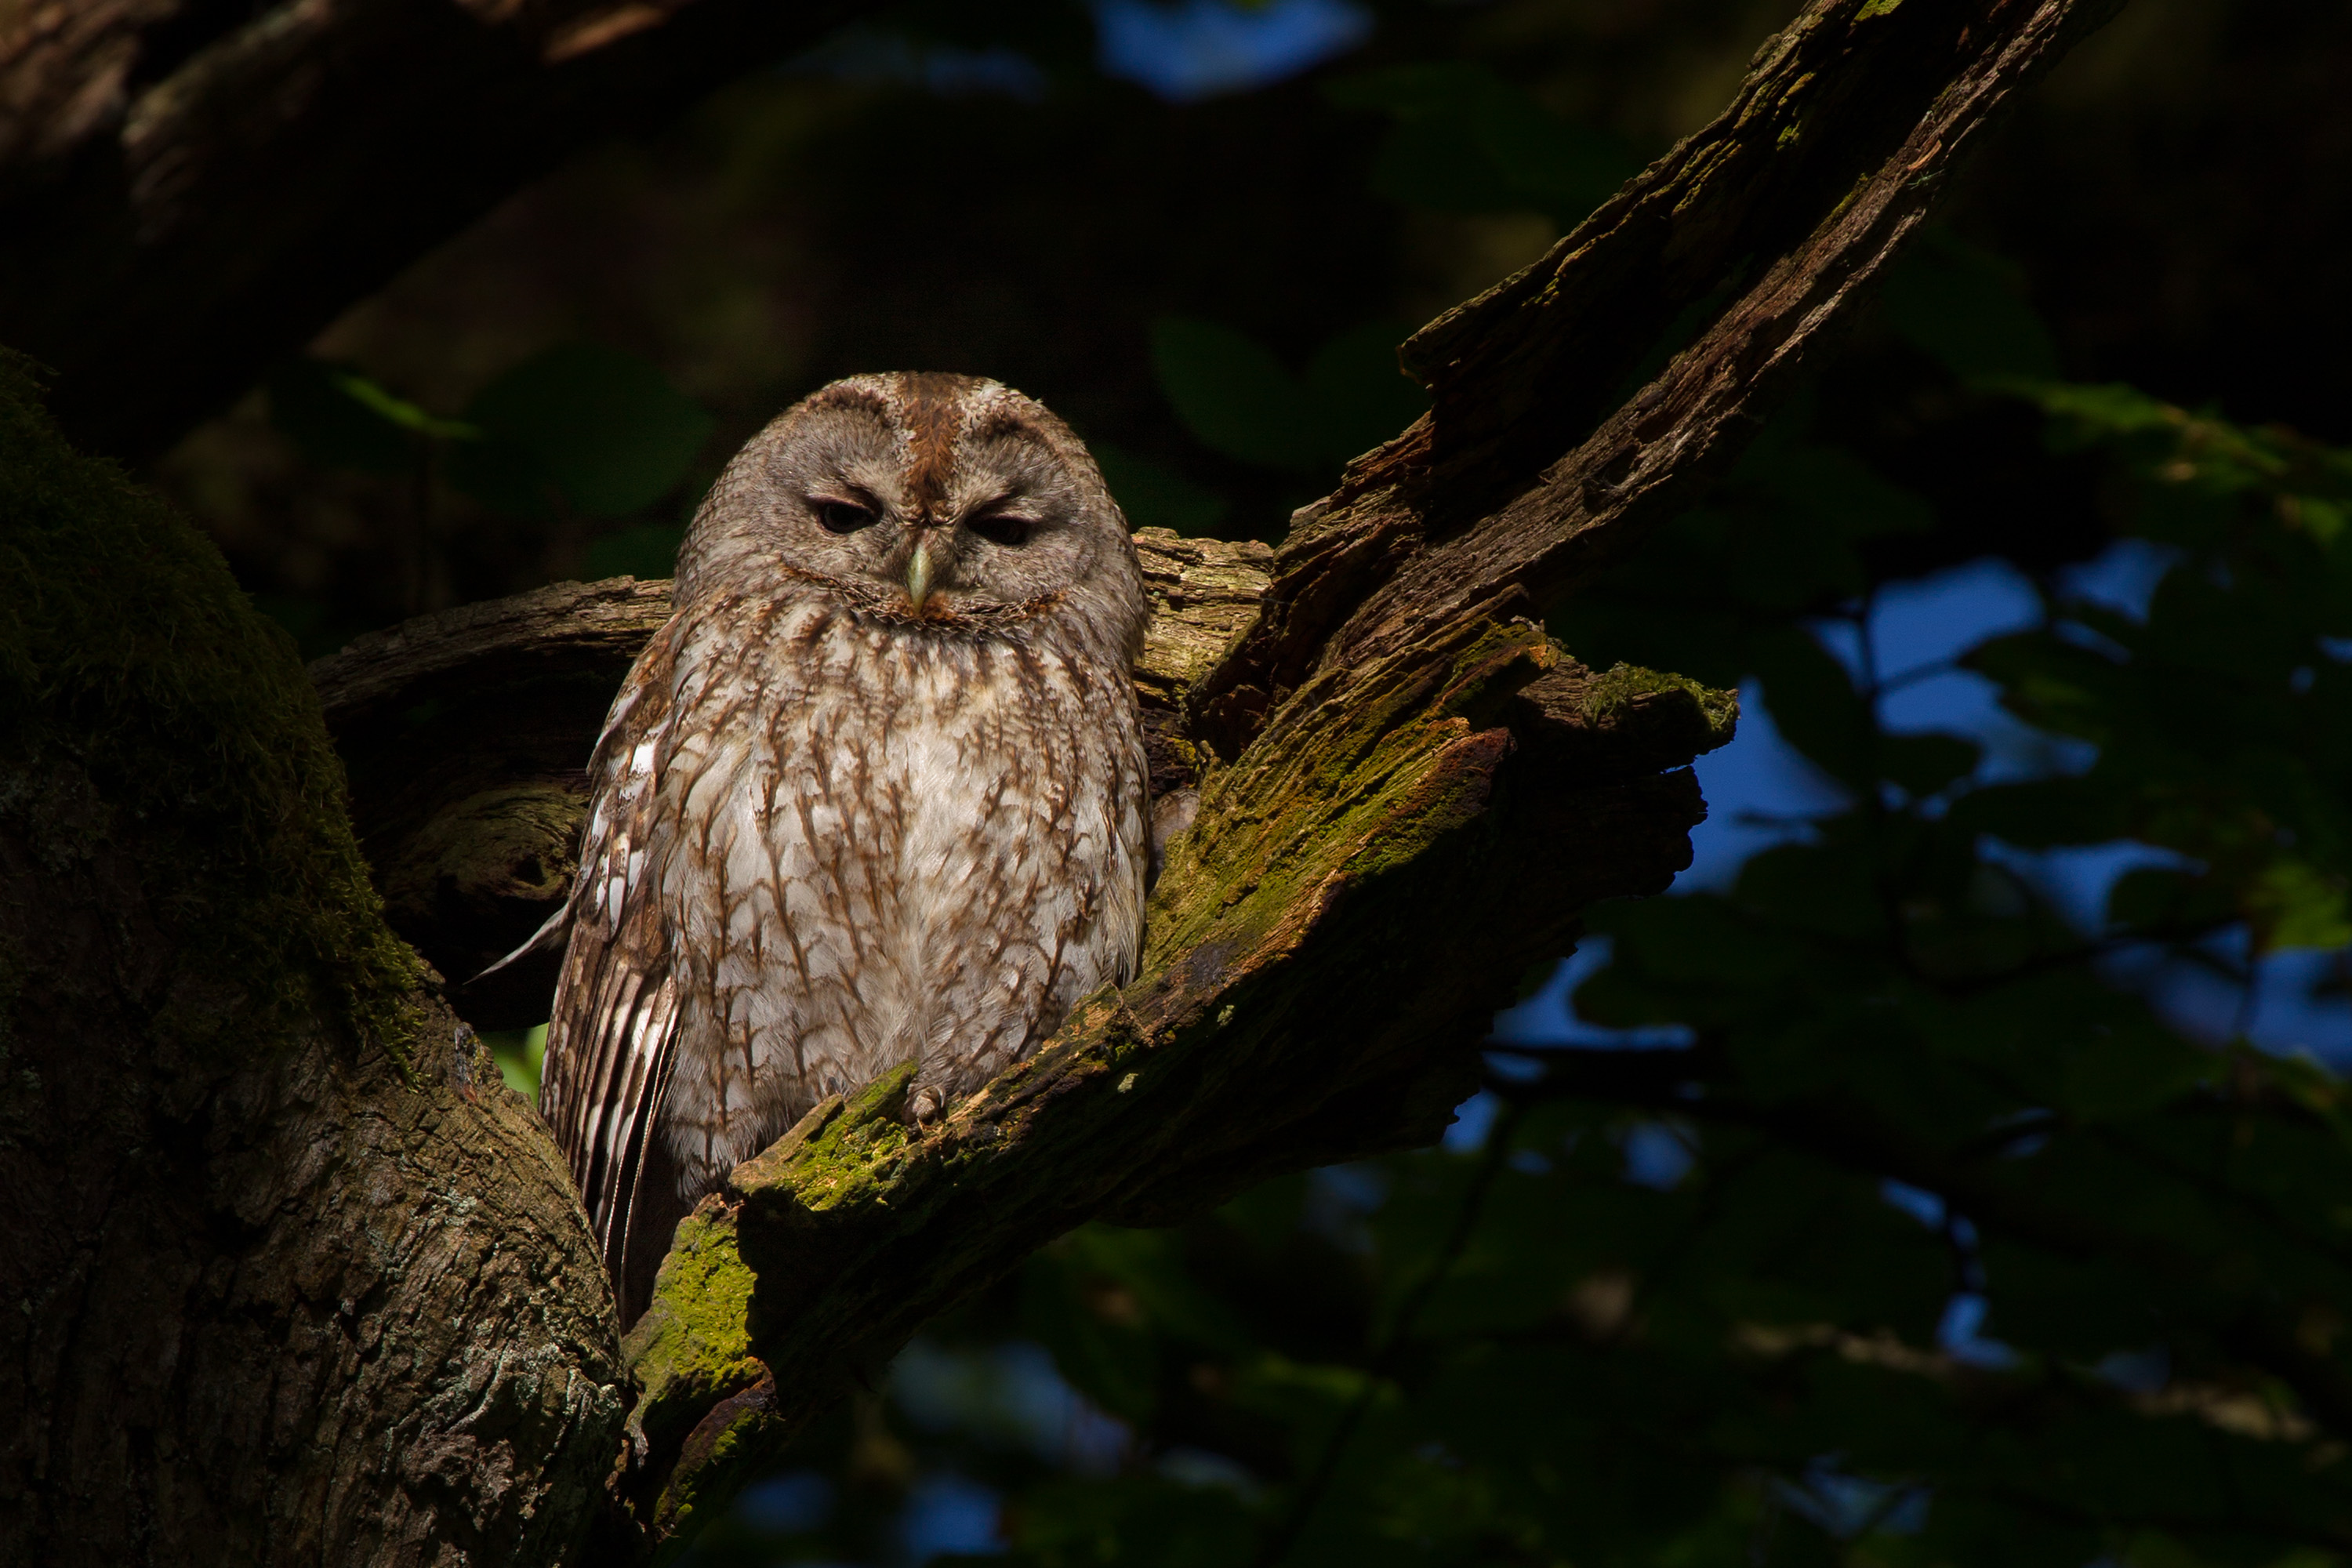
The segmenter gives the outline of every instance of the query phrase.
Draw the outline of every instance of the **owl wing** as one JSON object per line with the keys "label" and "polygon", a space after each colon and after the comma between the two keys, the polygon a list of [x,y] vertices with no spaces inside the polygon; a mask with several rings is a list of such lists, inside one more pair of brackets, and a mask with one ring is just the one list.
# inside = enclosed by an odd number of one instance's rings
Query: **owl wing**
{"label": "owl wing", "polygon": [[620,1303],[625,1327],[642,1310],[684,1205],[658,1124],[677,1047],[678,991],[656,888],[659,871],[654,821],[672,702],[665,637],[633,671],[591,759],[592,811],[568,911],[571,932],[548,1032],[540,1106],[572,1168]]}

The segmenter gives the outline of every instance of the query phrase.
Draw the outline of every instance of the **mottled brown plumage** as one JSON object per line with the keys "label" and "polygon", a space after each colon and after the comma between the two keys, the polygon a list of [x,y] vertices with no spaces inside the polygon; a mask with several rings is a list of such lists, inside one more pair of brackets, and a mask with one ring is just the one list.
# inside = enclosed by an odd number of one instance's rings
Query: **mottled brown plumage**
{"label": "mottled brown plumage", "polygon": [[913,1110],[928,1118],[1038,1045],[1084,994],[1130,976],[1139,953],[1148,845],[1145,763],[1129,672],[1149,612],[1125,522],[1080,442],[1043,406],[994,383],[939,374],[857,377],[825,387],[774,422],[735,458],[698,515],[681,552],[674,616],[639,658],[614,704],[591,764],[593,795],[546,1056],[541,1108],[570,1159],[618,1289],[625,1322],[638,1315],[677,1217],[824,1096],[919,1058]]}

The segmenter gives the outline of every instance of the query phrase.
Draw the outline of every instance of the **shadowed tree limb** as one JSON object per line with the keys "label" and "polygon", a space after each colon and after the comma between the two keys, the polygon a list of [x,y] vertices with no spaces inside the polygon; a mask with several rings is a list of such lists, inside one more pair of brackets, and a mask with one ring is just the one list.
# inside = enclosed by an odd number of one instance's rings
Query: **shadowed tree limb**
{"label": "shadowed tree limb", "polygon": [[658,121],[751,68],[806,47],[861,8],[854,0],[55,0],[11,8],[0,26],[0,339],[54,369],[53,411],[79,443],[133,459],[150,458],[252,385],[271,362],[299,348],[345,309],[520,186],[598,137]]}

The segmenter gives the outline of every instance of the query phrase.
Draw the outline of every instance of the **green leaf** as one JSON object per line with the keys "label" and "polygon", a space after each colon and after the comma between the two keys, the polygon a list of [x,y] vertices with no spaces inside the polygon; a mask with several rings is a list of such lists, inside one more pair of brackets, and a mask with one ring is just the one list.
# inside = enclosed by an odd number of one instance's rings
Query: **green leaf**
{"label": "green leaf", "polygon": [[1323,86],[1326,100],[1343,108],[1382,110],[1404,121],[1421,120],[1453,112],[1497,82],[1487,68],[1467,61],[1445,60],[1402,64],[1339,78]]}
{"label": "green leaf", "polygon": [[2267,952],[2298,948],[2333,950],[2352,944],[2352,906],[2347,905],[2346,879],[2340,875],[2328,875],[2300,860],[2280,859],[2268,865],[2247,890],[2244,902],[2254,927],[2260,950]]}
{"label": "green leaf", "polygon": [[1933,795],[1972,773],[1981,759],[1982,748],[1971,740],[1943,733],[1885,735],[1878,741],[1880,765],[1885,776],[1917,798]]}
{"label": "green leaf", "polygon": [[1570,228],[1639,170],[1639,160],[1613,135],[1555,117],[1526,93],[1479,65],[1453,61],[1397,66],[1343,79],[1326,89],[1328,99],[1344,107],[1381,110],[1398,121],[1375,157],[1368,180],[1374,192],[1409,205],[1454,212],[1541,211]]}
{"label": "green leaf", "polygon": [[1763,682],[1766,702],[1778,727],[1791,744],[1833,777],[1853,787],[1868,789],[1876,780],[1875,728],[1867,705],[1855,689],[1844,667],[1807,633],[1790,626],[1758,641],[1754,650],[1755,667]]}
{"label": "green leaf", "polygon": [[1154,322],[1150,333],[1152,359],[1160,386],[1183,425],[1212,448],[1244,461],[1293,469],[1311,468],[1325,454],[1324,432],[1306,389],[1265,346],[1234,329],[1192,318],[1166,317]]}
{"label": "green leaf", "polygon": [[1220,1568],[1251,1560],[1255,1531],[1247,1507],[1233,1491],[1211,1486],[1190,1486],[1149,1476],[1092,1481],[1052,1480],[1024,1490],[1011,1519],[1014,1561],[1055,1568]]}
{"label": "green leaf", "polygon": [[1556,118],[1523,92],[1506,89],[1483,95],[1471,107],[1475,144],[1511,186],[1528,195],[1564,228],[1570,228],[1601,204],[1641,167],[1622,144],[1606,133]]}
{"label": "green leaf", "polygon": [[2023,297],[2019,279],[1999,260],[1941,230],[1929,230],[1890,270],[1883,286],[1883,307],[1895,331],[1963,378],[1998,375],[2053,379],[2059,370],[2055,347],[2046,327]]}
{"label": "green leaf", "polygon": [[1367,184],[1374,193],[1404,205],[1443,212],[1489,213],[1526,211],[1538,205],[1538,196],[1517,184],[1488,156],[1468,116],[1393,126],[1381,144],[1368,173]]}
{"label": "green leaf", "polygon": [[[1594,909],[1587,919],[1592,930],[1617,939],[1616,960],[1585,981],[1575,994],[1580,1013],[1596,1022],[1627,1027],[1691,1020],[1690,1005],[1707,992],[1770,988],[1803,964],[1806,946],[1790,931],[1759,926],[1719,893],[1696,893],[1683,897],[1615,902]],[[1621,988],[1641,982],[1655,983],[1637,990]]]}
{"label": "green leaf", "polygon": [[413,409],[350,367],[303,358],[287,361],[271,373],[267,384],[272,423],[311,460],[326,467],[379,473],[413,472],[421,459],[416,424],[393,416],[392,408]]}
{"label": "green leaf", "polygon": [[2110,889],[2107,908],[2109,921],[2133,928],[2182,926],[2196,927],[2227,921],[2237,910],[2228,889],[2202,872],[2165,868],[2141,867],[2121,875]]}
{"label": "green leaf", "polygon": [[1382,444],[1401,433],[1429,407],[1429,395],[1399,368],[1396,350],[1410,330],[1392,323],[1373,321],[1337,335],[1315,353],[1307,367],[1303,383],[1323,426],[1323,455],[1343,461]]}
{"label": "green leaf", "polygon": [[1427,395],[1399,370],[1394,349],[1406,331],[1393,323],[1370,322],[1332,338],[1312,357],[1303,376],[1294,376],[1268,349],[1245,334],[1217,323],[1171,317],[1155,321],[1151,332],[1153,362],[1162,389],[1185,426],[1213,449],[1245,461],[1299,471],[1343,461],[1399,434],[1428,406]]}
{"label": "green leaf", "polygon": [[1133,529],[1163,527],[1183,534],[1202,534],[1212,532],[1231,510],[1225,499],[1188,479],[1172,469],[1109,442],[1090,442],[1090,449],[1114,497]]}
{"label": "green leaf", "polygon": [[2034,849],[2108,842],[2125,836],[2126,823],[2120,802],[2100,778],[2089,777],[2036,780],[1990,785],[1970,791],[1953,805],[1948,820],[1963,831],[1988,833],[2021,848]]}
{"label": "green leaf", "polygon": [[1024,1329],[1046,1347],[1062,1374],[1105,1410],[1129,1421],[1147,1421],[1157,1409],[1159,1355],[1134,1291],[1121,1281],[1101,1276],[1061,1247],[1033,1258],[1024,1268],[1022,1319]]}
{"label": "green leaf", "polygon": [[1803,931],[1864,940],[1883,933],[1886,918],[1869,859],[1841,845],[1779,845],[1752,856],[1741,869],[1737,885],[1739,902],[1772,921]]}
{"label": "green leaf", "polygon": [[[574,510],[592,517],[615,517],[635,510],[660,498],[684,478],[713,427],[710,416],[670,384],[655,367],[634,355],[603,345],[581,342],[551,348],[499,377],[467,406],[465,418],[488,435],[528,456]],[[468,469],[465,487],[493,505],[510,495],[513,464],[506,462],[504,479]]]}

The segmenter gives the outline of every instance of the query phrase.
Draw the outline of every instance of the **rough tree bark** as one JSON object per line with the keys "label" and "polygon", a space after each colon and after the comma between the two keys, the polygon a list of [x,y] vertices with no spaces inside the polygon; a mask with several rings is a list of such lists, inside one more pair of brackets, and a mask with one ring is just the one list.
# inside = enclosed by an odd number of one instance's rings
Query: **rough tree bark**
{"label": "rough tree bark", "polygon": [[215,549],[112,468],[71,455],[38,412],[19,361],[0,361],[0,568],[14,586],[0,608],[0,1563],[554,1563],[578,1551],[628,1402],[608,1293],[571,1183],[546,1134],[383,924],[345,815],[340,771],[288,640],[254,615]]}
{"label": "rough tree bark", "polygon": [[661,119],[748,68],[806,47],[861,8],[854,0],[34,0],[0,8],[0,339],[54,369],[54,411],[80,444],[134,459],[149,457],[252,385],[268,363],[302,345],[341,310],[524,183],[593,138]]}
{"label": "rough tree bark", "polygon": [[[1564,952],[1591,900],[1663,887],[1702,807],[1684,761],[1728,734],[1728,700],[1667,675],[1582,669],[1530,617],[1629,543],[1724,461],[1924,216],[1951,167],[2027,79],[2110,8],[2103,0],[1819,0],[1762,51],[1731,110],[1628,186],[1538,265],[1422,331],[1406,356],[1438,393],[1434,411],[1298,517],[1243,632],[1212,655],[1253,596],[1252,562],[1193,542],[1149,540],[1188,659],[1147,676],[1163,784],[1196,783],[1199,805],[1156,884],[1143,977],[1085,1003],[1047,1048],[926,1130],[898,1116],[903,1076],[821,1107],[684,1223],[650,1310],[622,1347],[545,1138],[497,1085],[379,914],[291,658],[236,605],[216,563],[113,478],[67,459],[19,404],[5,427],[12,578],[0,829],[6,1063],[0,1298],[29,1304],[0,1318],[0,1481],[40,1502],[0,1521],[12,1556],[73,1559],[107,1530],[109,1560],[627,1562],[673,1554],[754,1465],[934,1315],[1083,1220],[1162,1223],[1274,1172],[1433,1139],[1474,1080],[1486,1017],[1531,963]],[[317,672],[351,765],[362,829],[404,931],[456,965],[561,890],[576,793],[565,751],[659,611],[660,586],[621,582],[479,607],[361,645]]]}

